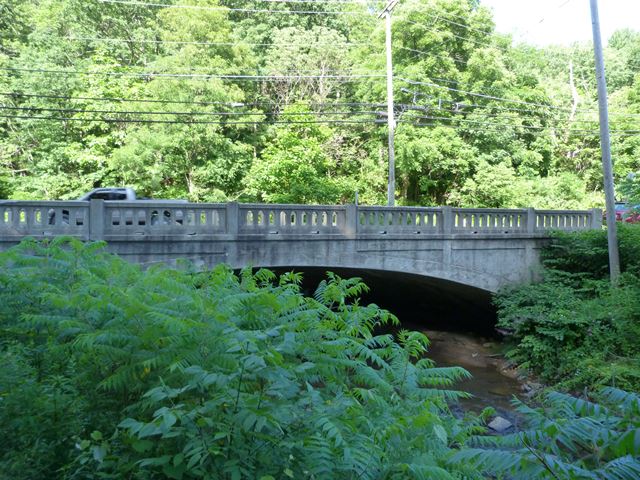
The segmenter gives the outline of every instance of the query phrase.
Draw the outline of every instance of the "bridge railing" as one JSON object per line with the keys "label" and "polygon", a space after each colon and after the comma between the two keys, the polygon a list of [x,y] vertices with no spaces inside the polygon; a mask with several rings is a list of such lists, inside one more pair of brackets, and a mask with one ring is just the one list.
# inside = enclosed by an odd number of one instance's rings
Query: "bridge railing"
{"label": "bridge railing", "polygon": [[451,233],[471,233],[475,234],[484,233],[501,233],[505,234],[514,233],[527,233],[528,229],[528,217],[529,211],[526,209],[472,209],[452,208]]}
{"label": "bridge railing", "polygon": [[602,216],[599,217],[599,223],[595,221],[593,211],[565,211],[543,210],[536,210],[535,215],[534,228],[536,232],[552,230],[574,231],[590,229],[594,228],[594,223],[598,223],[597,227],[602,225]]}
{"label": "bridge railing", "polygon": [[0,239],[8,241],[27,236],[45,236],[70,235],[85,239],[106,240],[127,237],[201,237],[209,235],[331,235],[353,237],[357,235],[479,235],[538,234],[553,230],[575,231],[602,228],[602,210],[561,211],[525,209],[469,209],[446,207],[398,207],[345,205],[341,206],[250,204],[205,204],[162,201],[143,201],[129,202],[93,200],[89,202],[72,201],[58,202],[0,201]]}
{"label": "bridge railing", "polygon": [[345,234],[348,230],[346,206],[289,205],[246,204],[238,204],[239,215],[238,220],[238,234]]}
{"label": "bridge railing", "polygon": [[[103,233],[104,237],[123,235],[157,235],[162,236],[216,234],[223,234],[227,232],[227,208],[225,204],[207,204],[168,202],[151,202],[147,201],[119,202],[104,202],[103,217]],[[92,206],[92,210],[99,210],[98,204]],[[98,223],[99,218],[95,218]]]}
{"label": "bridge railing", "polygon": [[81,237],[86,237],[89,233],[89,202],[59,201],[38,202],[34,201],[5,201],[0,203],[0,236],[48,236],[65,235]]}
{"label": "bridge railing", "polygon": [[357,232],[364,234],[425,234],[423,235],[443,233],[443,212],[441,208],[406,207],[389,207],[367,206],[359,206],[357,209]]}

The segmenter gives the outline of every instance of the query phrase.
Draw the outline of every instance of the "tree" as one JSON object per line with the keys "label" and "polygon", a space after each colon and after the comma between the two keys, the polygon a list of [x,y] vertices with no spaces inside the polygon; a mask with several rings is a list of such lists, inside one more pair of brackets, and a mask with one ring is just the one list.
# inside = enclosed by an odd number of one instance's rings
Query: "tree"
{"label": "tree", "polygon": [[271,141],[255,162],[248,175],[246,193],[261,201],[284,203],[310,203],[331,204],[347,198],[352,198],[352,193],[355,189],[353,184],[332,168],[332,163],[323,146],[331,137],[333,133],[330,128],[306,122],[313,122],[313,118],[304,107],[291,109],[285,112],[300,114],[290,117],[292,124],[277,127]]}

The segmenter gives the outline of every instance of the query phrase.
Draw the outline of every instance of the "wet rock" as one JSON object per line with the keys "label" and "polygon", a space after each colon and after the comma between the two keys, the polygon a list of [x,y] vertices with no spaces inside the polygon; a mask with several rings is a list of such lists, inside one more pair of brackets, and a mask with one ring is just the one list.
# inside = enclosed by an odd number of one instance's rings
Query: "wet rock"
{"label": "wet rock", "polygon": [[519,373],[517,369],[509,368],[504,368],[499,372],[503,375],[509,378],[516,380],[520,380],[519,375]]}
{"label": "wet rock", "polygon": [[539,383],[533,382],[527,382],[522,385],[522,389],[525,394],[526,398],[531,398],[533,397],[539,392],[543,389],[543,385]]}
{"label": "wet rock", "polygon": [[497,416],[488,424],[488,427],[498,433],[502,433],[512,427],[512,423],[507,420],[503,417]]}
{"label": "wet rock", "polygon": [[514,394],[511,385],[504,385],[502,386],[497,386],[490,389],[489,390],[489,394],[505,397],[509,397]]}
{"label": "wet rock", "polygon": [[486,348],[491,348],[495,345],[494,344],[490,342],[485,342],[487,343],[483,343],[482,346]]}

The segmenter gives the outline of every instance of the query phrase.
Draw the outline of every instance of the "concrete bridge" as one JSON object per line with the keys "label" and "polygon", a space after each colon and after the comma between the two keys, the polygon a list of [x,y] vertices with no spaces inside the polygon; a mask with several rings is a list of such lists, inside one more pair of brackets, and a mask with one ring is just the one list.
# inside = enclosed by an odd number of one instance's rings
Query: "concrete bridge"
{"label": "concrete bridge", "polygon": [[108,250],[132,262],[147,265],[160,262],[171,264],[179,259],[188,259],[204,269],[225,262],[235,269],[246,266],[280,268],[313,267],[410,274],[436,281],[493,292],[504,286],[532,280],[539,262],[539,250],[548,239],[551,230],[575,231],[602,228],[601,210],[559,211],[524,209],[466,209],[447,207],[322,206],[247,204],[205,204],[151,201],[131,202],[92,200],[63,202],[0,201],[0,250],[7,249],[25,237],[46,238],[65,235],[88,241],[106,240]]}

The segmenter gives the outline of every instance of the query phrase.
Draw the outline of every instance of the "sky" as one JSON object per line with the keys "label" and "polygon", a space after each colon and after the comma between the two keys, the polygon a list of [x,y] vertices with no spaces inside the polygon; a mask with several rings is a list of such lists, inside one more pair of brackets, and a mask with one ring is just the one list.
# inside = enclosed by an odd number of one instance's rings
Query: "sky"
{"label": "sky", "polygon": [[[497,32],[513,34],[515,42],[522,41],[540,46],[555,44],[568,45],[575,41],[592,40],[590,0],[481,0],[482,4],[493,9]],[[640,31],[640,0],[599,0],[599,7],[602,37],[605,44],[613,32],[622,28],[632,28]]]}

